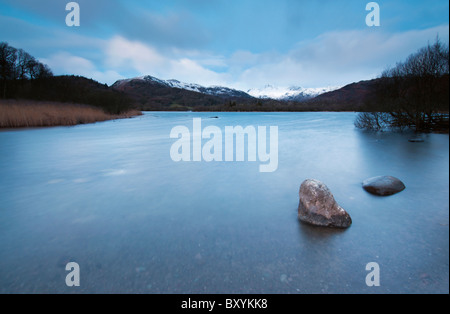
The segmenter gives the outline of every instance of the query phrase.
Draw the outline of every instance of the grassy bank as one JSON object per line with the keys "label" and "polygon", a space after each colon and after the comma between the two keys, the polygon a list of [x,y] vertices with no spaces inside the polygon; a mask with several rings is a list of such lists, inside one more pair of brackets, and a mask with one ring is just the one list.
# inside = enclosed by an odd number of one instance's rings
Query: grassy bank
{"label": "grassy bank", "polygon": [[0,128],[42,127],[57,126],[71,126],[81,124],[91,123],[116,119],[133,117],[142,114],[135,110],[119,115],[113,115],[105,113],[102,109],[85,105],[69,104],[65,103],[49,102],[5,100],[0,100]]}

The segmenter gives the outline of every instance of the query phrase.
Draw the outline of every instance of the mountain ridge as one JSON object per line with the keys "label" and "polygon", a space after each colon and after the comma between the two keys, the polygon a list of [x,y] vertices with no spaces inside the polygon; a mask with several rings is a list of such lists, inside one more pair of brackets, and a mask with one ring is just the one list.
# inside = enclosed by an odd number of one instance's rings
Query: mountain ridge
{"label": "mountain ridge", "polygon": [[141,81],[153,84],[159,84],[168,87],[181,89],[213,96],[238,98],[250,98],[286,101],[302,101],[311,99],[325,93],[339,89],[340,87],[305,88],[297,86],[292,86],[287,88],[281,87],[275,87],[272,85],[267,85],[262,88],[255,88],[244,91],[223,86],[211,86],[207,87],[194,83],[186,83],[175,79],[163,80],[150,75],[143,76],[120,80],[116,81],[111,87],[120,89],[122,85],[127,84],[133,81]]}
{"label": "mountain ridge", "polygon": [[248,98],[252,98],[254,97],[242,91],[222,86],[214,86],[206,87],[198,84],[192,83],[185,83],[175,79],[165,80],[154,77],[150,75],[138,77],[128,79],[120,80],[116,81],[112,86],[114,88],[120,88],[124,84],[129,83],[133,81],[143,81],[152,84],[156,83],[168,87],[182,89],[189,91],[196,92],[208,95],[214,96],[225,97]]}
{"label": "mountain ridge", "polygon": [[265,99],[270,99],[286,101],[303,101],[314,98],[322,94],[336,90],[341,87],[333,87],[311,88],[306,88],[298,86],[293,86],[286,88],[282,87],[278,87],[271,85],[267,85],[263,88],[250,89],[246,92],[250,95],[256,98]]}
{"label": "mountain ridge", "polygon": [[258,98],[244,92],[224,87],[205,87],[198,84],[184,83],[177,80],[164,80],[149,75],[140,77],[120,80],[111,85],[111,89],[121,92],[132,100],[136,109],[162,111],[166,110],[173,111],[262,111],[268,112],[273,111],[364,111],[368,99],[372,97],[377,79],[352,83],[338,89],[333,88],[311,89],[309,94],[305,95],[305,89],[298,87],[290,87],[291,94],[283,100],[263,97],[263,92]]}

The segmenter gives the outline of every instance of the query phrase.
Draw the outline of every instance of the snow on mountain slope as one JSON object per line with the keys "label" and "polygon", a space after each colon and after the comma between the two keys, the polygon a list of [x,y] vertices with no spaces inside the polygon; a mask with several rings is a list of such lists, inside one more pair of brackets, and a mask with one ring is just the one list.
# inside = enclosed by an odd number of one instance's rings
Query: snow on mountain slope
{"label": "snow on mountain slope", "polygon": [[205,87],[197,84],[189,83],[184,83],[174,79],[168,80],[163,80],[150,76],[143,76],[139,77],[117,81],[114,86],[118,87],[136,80],[144,81],[150,83],[154,83],[173,88],[176,88],[196,92],[209,95],[225,97],[230,97],[253,98],[245,92],[225,87],[217,86]]}
{"label": "snow on mountain slope", "polygon": [[293,87],[285,88],[279,87],[275,87],[271,85],[267,85],[261,89],[251,89],[246,92],[253,97],[264,99],[289,100],[303,100],[313,98],[319,95],[332,91],[339,89],[339,87],[312,88]]}
{"label": "snow on mountain slope", "polygon": [[188,83],[184,83],[174,79],[168,80],[163,80],[149,75],[117,81],[114,86],[119,87],[136,80],[144,81],[153,84],[159,84],[164,86],[186,90],[214,96],[225,97],[247,98],[251,98],[253,97],[263,99],[287,100],[300,101],[310,99],[322,94],[339,89],[339,87],[313,88],[291,87],[287,88],[275,87],[271,85],[268,85],[261,89],[251,89],[246,92],[225,87],[217,86],[205,87],[198,84]]}

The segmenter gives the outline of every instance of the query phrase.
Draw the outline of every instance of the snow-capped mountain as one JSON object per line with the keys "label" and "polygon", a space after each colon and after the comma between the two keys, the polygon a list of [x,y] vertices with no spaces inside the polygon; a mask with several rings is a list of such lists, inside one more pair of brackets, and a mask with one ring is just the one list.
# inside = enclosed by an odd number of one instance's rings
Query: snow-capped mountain
{"label": "snow-capped mountain", "polygon": [[311,88],[293,87],[284,88],[282,87],[275,87],[271,85],[267,85],[263,88],[259,89],[251,89],[247,91],[248,94],[256,98],[267,99],[285,100],[289,100],[300,101],[310,99],[325,93],[333,91],[339,89],[340,87]]}
{"label": "snow-capped mountain", "polygon": [[113,86],[118,88],[129,83],[133,81],[142,81],[153,84],[157,84],[168,87],[181,89],[200,93],[208,95],[223,97],[251,98],[253,97],[242,91],[220,86],[216,86],[206,87],[196,84],[190,83],[184,83],[174,79],[168,80],[163,80],[149,75],[145,76],[122,80],[117,81]]}
{"label": "snow-capped mountain", "polygon": [[251,89],[246,92],[226,87],[218,86],[205,87],[198,84],[181,82],[175,79],[163,80],[149,75],[117,81],[113,86],[115,88],[121,89],[134,82],[139,82],[149,84],[155,86],[159,86],[184,90],[200,93],[205,95],[216,96],[223,98],[245,98],[250,99],[254,98],[265,99],[271,99],[283,101],[302,101],[310,99],[325,93],[339,89],[339,87],[311,88],[293,87],[284,88],[282,87],[275,87],[271,85],[267,85],[263,88],[259,89]]}

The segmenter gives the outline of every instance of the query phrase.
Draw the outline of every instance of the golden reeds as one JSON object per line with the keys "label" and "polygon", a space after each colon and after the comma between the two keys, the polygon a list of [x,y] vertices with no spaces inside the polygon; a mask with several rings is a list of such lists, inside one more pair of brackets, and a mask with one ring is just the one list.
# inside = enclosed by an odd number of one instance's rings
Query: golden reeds
{"label": "golden reeds", "polygon": [[0,128],[40,127],[57,126],[71,126],[79,124],[91,123],[121,118],[129,118],[141,114],[139,111],[133,111],[120,115],[109,115],[99,108],[83,105],[49,102],[45,102],[13,100],[0,100]]}

